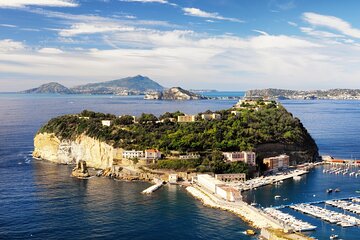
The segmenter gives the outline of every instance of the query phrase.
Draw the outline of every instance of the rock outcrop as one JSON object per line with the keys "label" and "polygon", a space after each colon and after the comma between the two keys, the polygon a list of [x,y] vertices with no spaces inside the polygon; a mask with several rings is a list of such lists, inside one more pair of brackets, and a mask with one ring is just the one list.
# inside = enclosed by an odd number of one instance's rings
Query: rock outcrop
{"label": "rock outcrop", "polygon": [[89,172],[87,168],[86,161],[81,160],[79,161],[78,161],[75,168],[73,168],[72,172],[72,176],[79,178],[86,178],[90,177],[90,176]]}
{"label": "rock outcrop", "polygon": [[61,140],[53,134],[45,133],[38,133],[34,139],[34,148],[33,157],[41,158],[53,162],[63,164],[74,164],[82,160],[86,161],[88,167],[91,167],[99,169],[105,169],[113,165],[114,156],[117,154],[117,149],[115,149],[111,146],[103,142],[87,136],[83,134],[78,136],[75,140]]}

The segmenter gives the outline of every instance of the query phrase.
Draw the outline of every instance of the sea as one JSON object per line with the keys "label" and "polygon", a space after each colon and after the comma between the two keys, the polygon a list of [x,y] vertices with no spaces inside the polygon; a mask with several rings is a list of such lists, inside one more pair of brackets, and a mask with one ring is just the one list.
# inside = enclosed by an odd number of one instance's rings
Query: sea
{"label": "sea", "polygon": [[[124,114],[139,115],[143,112],[159,115],[167,111],[182,111],[189,114],[209,110],[227,109],[236,103],[236,100],[164,101],[143,100],[141,96],[51,95],[41,95],[2,93],[0,97],[0,239],[129,239],[133,240],[148,239],[222,239],[257,239],[243,234],[250,226],[235,215],[224,211],[205,207],[179,186],[165,186],[150,196],[142,195],[141,191],[148,187],[150,183],[116,181],[111,179],[95,177],[87,180],[81,180],[70,177],[71,166],[59,165],[31,158],[33,138],[39,128],[51,118],[60,115],[80,112],[85,109],[120,115]],[[303,100],[303,101],[288,100],[281,103],[295,116],[299,118],[317,142],[321,154],[350,159],[360,159],[360,101]],[[356,196],[355,190],[360,190],[360,178],[340,175],[329,175],[322,173],[322,166],[313,170],[299,181],[289,180],[278,186],[269,186],[245,193],[243,198],[249,202],[255,202],[264,207],[337,198]],[[342,228],[299,213],[286,208],[282,210],[318,226],[317,230],[308,234],[318,239],[329,239],[330,234],[337,233],[341,239],[360,239],[360,227]],[[243,96],[245,92],[217,92],[215,96]],[[327,188],[341,188],[341,192],[329,194],[324,193]],[[274,195],[282,195],[278,201],[274,199]]]}

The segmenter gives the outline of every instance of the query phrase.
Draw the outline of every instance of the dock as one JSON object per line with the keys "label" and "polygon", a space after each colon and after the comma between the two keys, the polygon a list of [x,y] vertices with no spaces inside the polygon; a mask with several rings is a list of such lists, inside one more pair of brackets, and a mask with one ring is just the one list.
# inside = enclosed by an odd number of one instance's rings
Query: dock
{"label": "dock", "polygon": [[151,186],[148,188],[142,191],[143,194],[150,194],[154,192],[163,186],[163,182],[160,180],[158,180],[156,184]]}

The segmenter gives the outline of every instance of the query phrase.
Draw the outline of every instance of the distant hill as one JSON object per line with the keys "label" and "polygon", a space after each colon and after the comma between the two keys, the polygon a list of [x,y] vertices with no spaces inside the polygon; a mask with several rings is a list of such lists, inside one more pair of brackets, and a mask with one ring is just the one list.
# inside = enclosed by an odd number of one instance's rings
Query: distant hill
{"label": "distant hill", "polygon": [[296,90],[274,89],[270,88],[268,89],[264,89],[248,90],[245,95],[245,97],[260,97],[274,99],[311,99],[309,100],[318,99],[322,99],[345,100],[347,99],[352,100],[360,100],[360,89],[340,89],[318,90]]}
{"label": "distant hill", "polygon": [[89,84],[77,86],[72,88],[68,88],[58,83],[54,82],[42,85],[40,87],[22,91],[22,93],[50,93],[73,94],[71,93],[80,94],[104,94],[127,95],[137,95],[144,94],[148,92],[160,91],[164,90],[164,87],[149,78],[145,76],[138,75],[134,77],[130,77],[109,81]]}
{"label": "distant hill", "polygon": [[70,89],[76,93],[97,94],[119,94],[121,95],[126,92],[132,92],[135,94],[141,94],[145,92],[156,91],[163,91],[164,87],[149,78],[145,76],[138,75],[134,77],[129,77],[115,80],[97,83],[93,83],[84,85],[77,86]]}
{"label": "distant hill", "polygon": [[163,100],[193,100],[206,99],[206,97],[200,95],[186,90],[179,87],[172,87],[174,88],[167,89],[161,92],[156,92],[145,95],[145,99],[152,100],[150,99]]}
{"label": "distant hill", "polygon": [[51,83],[44,84],[37,88],[30,89],[28,90],[22,91],[22,93],[40,93],[47,94],[45,93],[54,94],[52,93],[61,94],[69,94],[73,93],[71,90],[64,86],[58,83],[54,82],[49,82]]}

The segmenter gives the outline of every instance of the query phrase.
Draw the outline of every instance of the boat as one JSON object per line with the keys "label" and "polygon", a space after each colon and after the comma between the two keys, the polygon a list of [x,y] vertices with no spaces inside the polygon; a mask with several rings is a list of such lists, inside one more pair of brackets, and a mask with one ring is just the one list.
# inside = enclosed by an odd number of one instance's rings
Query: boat
{"label": "boat", "polygon": [[333,190],[330,188],[326,190],[327,193],[331,193]]}
{"label": "boat", "polygon": [[279,195],[277,195],[273,198],[278,199],[282,197]]}
{"label": "boat", "polygon": [[255,202],[253,202],[249,205],[253,206],[257,206],[257,203]]}
{"label": "boat", "polygon": [[301,176],[293,176],[293,179],[296,180],[301,180]]}
{"label": "boat", "polygon": [[330,237],[330,239],[338,239],[338,235],[334,234],[333,233]]}
{"label": "boat", "polygon": [[340,192],[340,190],[341,189],[337,188],[336,187],[335,192]]}
{"label": "boat", "polygon": [[246,229],[246,234],[249,235],[255,235],[256,234],[254,230],[250,229],[248,229],[247,231]]}
{"label": "boat", "polygon": [[360,193],[360,190],[357,190],[354,192],[359,193]]}

